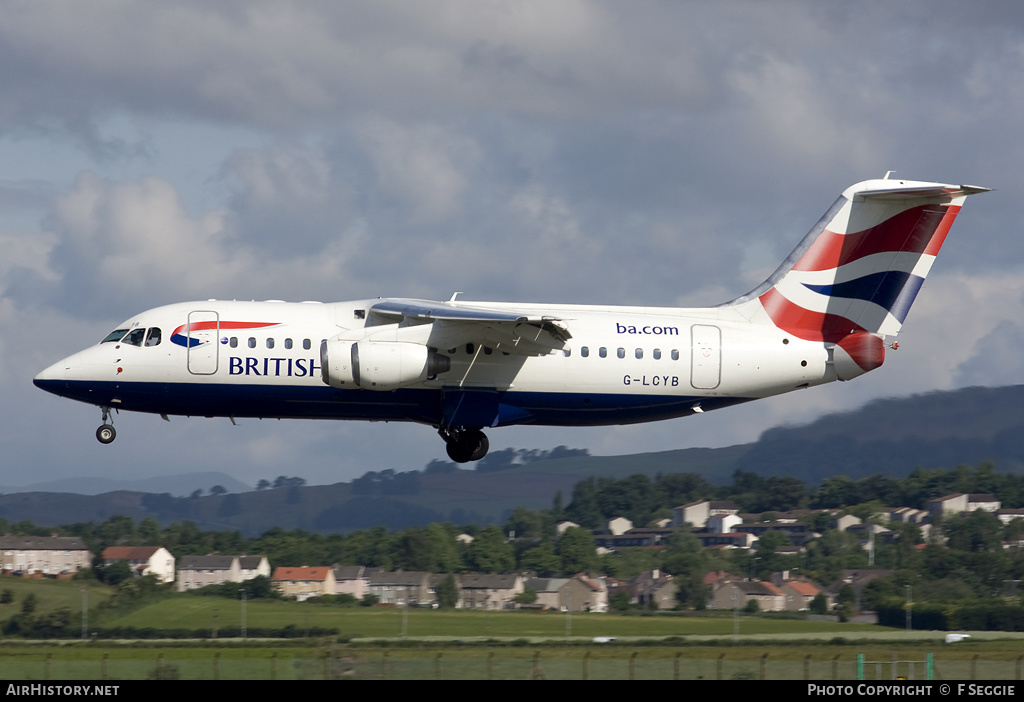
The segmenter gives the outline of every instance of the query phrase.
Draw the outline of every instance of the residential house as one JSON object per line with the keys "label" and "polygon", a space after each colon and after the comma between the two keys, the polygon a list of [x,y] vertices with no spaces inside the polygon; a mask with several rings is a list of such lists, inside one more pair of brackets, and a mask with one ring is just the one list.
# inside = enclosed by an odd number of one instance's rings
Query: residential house
{"label": "residential house", "polygon": [[960,493],[954,493],[926,502],[925,507],[933,518],[948,513],[972,512],[978,509],[991,512],[999,512],[1001,504],[994,495],[985,493],[966,494]]}
{"label": "residential house", "polygon": [[253,556],[241,555],[239,559],[240,574],[243,582],[259,576],[263,576],[269,578],[271,575],[271,568],[268,560],[266,556]]}
{"label": "residential house", "polygon": [[578,611],[599,613],[608,612],[608,592],[607,579],[601,575],[595,577],[585,574],[578,574],[570,579],[565,589],[567,599],[564,605],[565,611]]}
{"label": "residential house", "polygon": [[857,537],[862,546],[867,547],[872,543],[892,543],[895,539],[894,532],[877,524],[869,522],[861,524],[854,525],[845,530]]}
{"label": "residential house", "polygon": [[241,570],[238,556],[218,555],[207,555],[205,556],[183,556],[178,564],[177,575],[177,590],[181,592],[211,585],[217,585],[227,582],[241,582]]}
{"label": "residential house", "polygon": [[607,521],[607,532],[612,535],[620,535],[625,533],[629,530],[633,528],[633,523],[629,519],[622,517],[617,517]]}
{"label": "residential house", "polygon": [[809,609],[811,602],[821,591],[813,584],[808,581],[802,580],[787,580],[775,584],[782,592],[785,598],[785,610],[790,611],[805,611]]}
{"label": "residential house", "polygon": [[802,523],[787,523],[759,522],[757,523],[744,523],[740,528],[745,532],[752,534],[758,538],[767,531],[778,531],[786,534],[794,545],[803,545],[820,535],[811,530],[808,526]]}
{"label": "residential house", "polygon": [[671,525],[676,528],[689,524],[696,529],[702,529],[706,527],[708,519],[712,516],[738,513],[739,507],[732,501],[717,501],[701,500],[673,508]]}
{"label": "residential house", "polygon": [[905,523],[922,524],[928,516],[928,511],[907,507],[902,507],[894,509],[889,512],[889,519],[894,522]]}
{"label": "residential house", "polygon": [[562,606],[561,589],[569,582],[569,578],[533,578],[525,581],[524,588],[532,590],[536,593],[537,599],[534,606],[539,608],[561,610]]}
{"label": "residential house", "polygon": [[985,493],[974,493],[968,495],[968,502],[966,511],[971,512],[980,509],[989,512],[996,512],[1000,510],[1001,506],[1001,502],[993,494]]}
{"label": "residential house", "polygon": [[80,537],[1,536],[0,541],[0,568],[6,573],[19,573],[23,574],[40,573],[45,575],[72,574],[83,568],[90,568],[92,560],[92,555]]}
{"label": "residential house", "polygon": [[205,556],[183,556],[178,565],[177,588],[179,592],[227,582],[241,583],[259,576],[270,577],[270,564],[265,556],[243,556],[210,554]]}
{"label": "residential house", "polygon": [[581,574],[570,578],[536,578],[527,580],[524,584],[524,588],[529,588],[537,593],[536,606],[561,611],[606,612],[608,608],[608,581],[602,577],[592,577]]}
{"label": "residential house", "polygon": [[735,531],[743,522],[742,518],[735,514],[716,514],[708,518],[706,526],[707,531],[713,533],[729,533]]}
{"label": "residential house", "polygon": [[369,576],[368,569],[364,566],[336,566],[333,568],[335,579],[335,594],[349,594],[361,600],[369,592]]}
{"label": "residential house", "polygon": [[632,528],[622,534],[593,534],[595,547],[608,549],[613,551],[618,548],[631,547],[650,547],[659,545],[671,534],[671,530],[648,528]]}
{"label": "residential house", "polygon": [[995,514],[1002,524],[1007,525],[1015,519],[1020,519],[1024,518],[1024,509],[1014,509],[1007,508],[1003,509],[999,509]]}
{"label": "residential house", "polygon": [[832,527],[840,531],[845,531],[851,527],[856,526],[861,524],[861,519],[853,515],[841,515],[832,520]]}
{"label": "residential house", "polygon": [[155,574],[160,582],[167,583],[175,580],[175,558],[164,547],[148,546],[135,547],[127,546],[113,546],[105,549],[101,555],[105,564],[109,565],[118,561],[127,561],[136,576]]}
{"label": "residential house", "polygon": [[675,597],[677,586],[670,574],[663,573],[658,569],[641,573],[629,581],[629,589],[631,596],[631,601],[639,604],[649,609],[654,608],[661,610],[674,608],[678,603]]}
{"label": "residential house", "polygon": [[786,607],[784,595],[780,589],[771,583],[758,580],[724,579],[718,581],[714,587],[708,609],[743,609],[750,600],[757,600],[760,611],[783,611]]}
{"label": "residential house", "polygon": [[457,583],[459,587],[459,598],[456,608],[469,609],[503,610],[515,608],[515,597],[525,589],[522,576],[515,574],[465,574],[457,576]]}
{"label": "residential house", "polygon": [[427,572],[398,570],[389,572],[383,571],[372,573],[368,578],[368,591],[377,597],[377,602],[381,604],[400,606],[409,606],[432,605],[436,600],[431,574]]}
{"label": "residential house", "polygon": [[272,577],[272,586],[285,597],[295,597],[299,602],[307,599],[335,593],[335,584],[333,571],[330,567],[322,566],[312,567],[303,566],[299,567],[279,567],[274,570]]}
{"label": "residential house", "polygon": [[568,520],[564,520],[559,522],[555,525],[556,529],[557,536],[559,537],[569,528],[579,528],[579,524]]}
{"label": "residential house", "polygon": [[747,549],[751,548],[758,539],[752,534],[744,532],[695,534],[703,547],[722,548],[738,548]]}
{"label": "residential house", "polygon": [[682,527],[689,523],[695,529],[704,529],[710,514],[710,501],[704,500],[700,500],[672,508],[672,526],[676,528]]}

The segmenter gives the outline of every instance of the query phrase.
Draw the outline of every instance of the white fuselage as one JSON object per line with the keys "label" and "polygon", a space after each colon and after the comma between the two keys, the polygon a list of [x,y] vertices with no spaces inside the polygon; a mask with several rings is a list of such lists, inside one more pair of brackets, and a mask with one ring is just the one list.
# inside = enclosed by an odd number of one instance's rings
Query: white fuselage
{"label": "white fuselage", "polygon": [[[469,303],[476,309],[557,316],[571,326],[573,336],[562,348],[531,355],[506,342],[462,344],[456,337],[434,338],[432,325],[367,325],[368,311],[378,299],[326,304],[308,303],[212,301],[181,303],[152,309],[127,320],[118,330],[160,330],[159,344],[146,345],[144,335],[96,344],[53,365],[37,377],[37,384],[51,392],[105,407],[165,414],[406,420],[438,425],[444,422],[444,395],[480,391],[492,393],[505,410],[485,425],[525,423],[565,425],[617,424],[680,416],[834,380],[824,344],[802,340],[773,326],[751,324],[729,307],[694,309]],[[390,391],[329,387],[322,376],[321,343],[338,336],[350,338],[397,338],[422,344],[445,344],[436,349],[452,360],[448,371]]]}

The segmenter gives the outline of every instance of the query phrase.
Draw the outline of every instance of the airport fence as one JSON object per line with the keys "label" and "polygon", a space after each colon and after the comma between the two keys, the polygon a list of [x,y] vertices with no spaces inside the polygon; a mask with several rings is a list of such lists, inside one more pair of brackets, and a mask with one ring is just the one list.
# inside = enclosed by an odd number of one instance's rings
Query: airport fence
{"label": "airport fence", "polygon": [[[0,679],[30,681],[86,680],[101,681],[160,679],[205,680],[290,680],[317,679],[422,680],[792,680],[821,681],[928,679],[927,657],[896,655],[890,660],[865,661],[855,653],[796,657],[773,657],[771,653],[721,653],[715,656],[692,656],[685,651],[615,648],[581,648],[409,649],[339,646],[322,650],[200,649],[179,648],[96,652],[85,650],[29,650],[0,656]],[[936,654],[929,657],[934,680],[1021,680],[1024,656],[996,660],[980,655],[952,658]]]}

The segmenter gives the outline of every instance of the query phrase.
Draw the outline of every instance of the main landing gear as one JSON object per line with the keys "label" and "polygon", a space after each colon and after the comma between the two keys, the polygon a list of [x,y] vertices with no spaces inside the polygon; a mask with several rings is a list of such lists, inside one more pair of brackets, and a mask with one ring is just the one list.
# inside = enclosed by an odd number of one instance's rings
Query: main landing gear
{"label": "main landing gear", "polygon": [[96,430],[96,437],[99,442],[103,444],[108,444],[114,441],[116,437],[116,431],[112,424],[108,423],[110,416],[110,409],[107,407],[101,407],[103,424]]}
{"label": "main landing gear", "polygon": [[485,434],[477,429],[451,428],[443,428],[439,430],[439,434],[446,442],[448,455],[455,463],[463,463],[480,460],[487,454],[489,447],[489,442]]}

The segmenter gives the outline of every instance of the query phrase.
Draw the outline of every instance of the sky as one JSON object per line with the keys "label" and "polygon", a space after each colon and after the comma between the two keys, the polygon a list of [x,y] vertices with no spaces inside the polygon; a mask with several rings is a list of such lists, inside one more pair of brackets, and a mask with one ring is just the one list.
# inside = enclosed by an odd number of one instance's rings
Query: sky
{"label": "sky", "polygon": [[532,302],[707,306],[733,299],[769,276],[846,186],[893,171],[901,178],[972,184],[997,189],[967,201],[886,364],[867,376],[700,416],[645,425],[595,428],[511,427],[490,432],[492,449],[568,446],[608,455],[752,442],[766,429],[858,407],[871,400],[968,386],[1024,383],[1024,244],[1018,211],[1024,159],[1024,5],[1014,2],[653,1],[413,0],[192,2],[0,0],[0,352],[0,485],[17,486],[81,475],[128,479],[218,469],[250,485],[285,474],[319,484],[349,480],[371,470],[415,470],[446,453],[430,427],[403,424],[171,418],[123,413],[115,418],[118,441],[105,447],[94,439],[100,409],[43,393],[30,383],[40,369],[103,338],[115,325],[149,307],[192,299],[344,300],[380,296]]}

